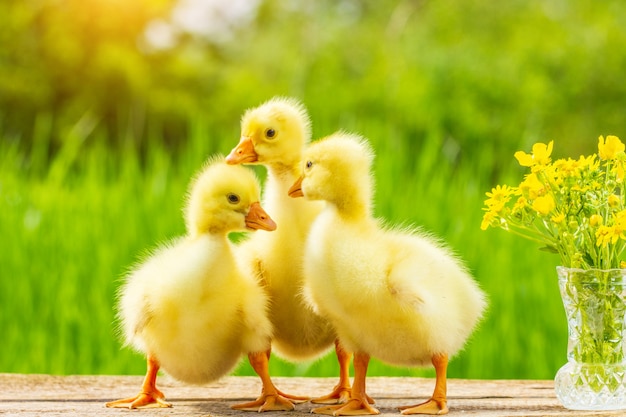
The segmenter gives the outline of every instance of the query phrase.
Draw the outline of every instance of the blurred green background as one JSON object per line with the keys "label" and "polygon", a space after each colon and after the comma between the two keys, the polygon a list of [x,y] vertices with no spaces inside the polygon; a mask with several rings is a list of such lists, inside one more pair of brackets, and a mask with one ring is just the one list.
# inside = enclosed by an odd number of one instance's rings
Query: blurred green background
{"label": "blurred green background", "polygon": [[[555,140],[555,157],[595,153],[598,135],[613,134],[625,138],[626,82],[626,4],[620,0],[431,1],[161,0],[3,0],[0,9],[0,372],[75,374],[143,374],[144,358],[122,347],[114,325],[115,292],[125,271],[143,252],[185,232],[180,210],[189,178],[212,153],[228,153],[239,139],[239,118],[243,111],[277,95],[295,96],[307,104],[316,138],[340,129],[358,132],[370,138],[376,150],[376,214],[394,223],[414,223],[446,240],[465,261],[491,299],[488,314],[464,351],[450,363],[450,378],[551,378],[566,359],[567,331],[554,269],[559,259],[499,230],[480,231],[484,193],[499,183],[517,184],[523,173],[512,156],[516,150],[529,151],[533,142]],[[320,361],[295,365],[272,360],[273,375],[336,375],[335,359],[329,356]],[[397,369],[374,361],[369,375],[433,375],[430,370]],[[252,373],[244,362],[237,373]]]}

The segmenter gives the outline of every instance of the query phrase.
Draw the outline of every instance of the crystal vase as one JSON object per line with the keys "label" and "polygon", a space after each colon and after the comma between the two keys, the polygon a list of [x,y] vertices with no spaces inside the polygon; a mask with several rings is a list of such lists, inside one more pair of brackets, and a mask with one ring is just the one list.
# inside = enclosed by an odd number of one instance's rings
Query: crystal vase
{"label": "crystal vase", "polygon": [[561,267],[557,267],[559,284],[568,324],[568,361],[557,373],[555,379],[556,396],[566,408],[574,410],[613,410],[626,409],[626,357],[625,353],[626,311],[626,269],[599,270],[595,269],[585,270]]}

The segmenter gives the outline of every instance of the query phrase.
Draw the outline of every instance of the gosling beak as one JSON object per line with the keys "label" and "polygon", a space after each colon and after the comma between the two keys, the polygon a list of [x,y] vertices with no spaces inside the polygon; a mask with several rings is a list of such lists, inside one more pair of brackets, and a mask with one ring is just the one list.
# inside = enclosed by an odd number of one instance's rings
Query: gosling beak
{"label": "gosling beak", "polygon": [[302,177],[301,175],[291,187],[288,192],[288,195],[293,198],[302,197],[304,196],[303,192],[301,187],[303,179],[303,175]]}
{"label": "gosling beak", "polygon": [[251,205],[248,213],[245,218],[245,223],[247,228],[251,230],[261,230],[272,231],[276,229],[277,225],[263,209],[258,201]]}
{"label": "gosling beak", "polygon": [[230,153],[225,159],[227,163],[232,165],[236,164],[258,162],[258,156],[255,150],[254,145],[252,141],[249,137],[242,136],[239,143]]}

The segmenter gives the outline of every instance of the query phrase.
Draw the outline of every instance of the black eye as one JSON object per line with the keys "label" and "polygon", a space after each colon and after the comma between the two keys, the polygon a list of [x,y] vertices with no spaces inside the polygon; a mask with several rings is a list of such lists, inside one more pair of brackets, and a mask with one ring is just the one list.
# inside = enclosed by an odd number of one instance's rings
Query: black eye
{"label": "black eye", "polygon": [[312,161],[307,161],[306,166],[306,168],[311,168],[313,165]]}
{"label": "black eye", "polygon": [[268,128],[265,132],[265,136],[268,138],[274,138],[276,135],[276,131],[273,129],[272,128]]}
{"label": "black eye", "polygon": [[240,198],[238,195],[231,193],[230,192],[227,196],[228,201],[232,204],[236,204],[240,202]]}

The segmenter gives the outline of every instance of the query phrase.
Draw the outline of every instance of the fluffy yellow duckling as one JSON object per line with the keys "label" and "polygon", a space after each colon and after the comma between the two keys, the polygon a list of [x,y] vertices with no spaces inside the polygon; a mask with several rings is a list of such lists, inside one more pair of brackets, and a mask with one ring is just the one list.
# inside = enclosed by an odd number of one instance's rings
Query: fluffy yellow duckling
{"label": "fluffy yellow duckling", "polygon": [[[134,397],[107,403],[107,407],[170,407],[156,386],[157,371],[161,367],[176,379],[192,383],[205,383],[215,380],[231,371],[244,353],[266,352],[271,343],[271,324],[267,316],[267,297],[252,276],[245,274],[235,260],[232,246],[227,236],[229,232],[260,229],[269,231],[276,230],[276,224],[259,205],[259,182],[250,170],[215,160],[207,165],[196,178],[191,188],[185,212],[187,235],[161,247],[129,274],[120,292],[119,315],[127,343],[147,355],[147,373],[140,393]],[[262,379],[265,394],[276,401],[269,401],[266,409],[293,409],[293,405],[280,401],[262,363],[252,362],[253,366]]]}
{"label": "fluffy yellow duckling", "polygon": [[[305,241],[312,223],[323,207],[323,203],[290,199],[287,193],[289,188],[300,175],[302,153],[311,136],[309,118],[303,105],[294,99],[286,98],[274,98],[259,106],[249,110],[243,116],[241,122],[241,141],[226,158],[227,163],[261,164],[267,167],[268,173],[264,194],[263,204],[281,226],[275,233],[253,236],[237,250],[265,287],[270,297],[270,319],[274,328],[272,347],[281,357],[291,361],[311,360],[327,352],[333,345],[336,335],[329,323],[306,305],[301,296],[303,282],[302,263]],[[335,344],[340,370],[340,381],[331,394],[312,401],[328,403],[346,402],[350,392],[349,369],[350,355]]]}
{"label": "fluffy yellow duckling", "polygon": [[335,326],[340,341],[348,351],[354,352],[355,376],[351,399],[347,404],[314,409],[316,413],[339,415],[378,414],[378,410],[369,404],[365,392],[366,372],[370,356],[398,366],[422,366],[432,362],[436,371],[436,382],[433,396],[425,403],[401,408],[403,414],[444,414],[448,412],[446,396],[446,378],[448,358],[460,350],[480,318],[486,305],[485,296],[460,261],[438,242],[416,231],[385,228],[372,215],[371,201],[373,188],[370,171],[374,155],[370,147],[360,136],[338,133],[311,145],[305,153],[303,175],[290,190],[291,197],[303,196],[312,200],[324,200],[329,203],[313,225],[308,239],[305,259],[306,293],[309,300]]}

